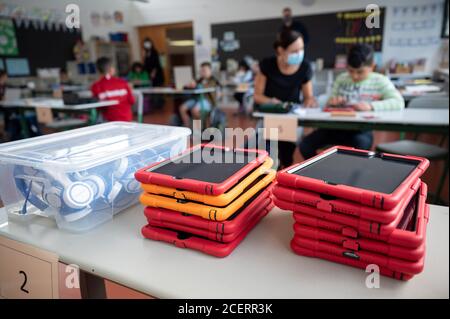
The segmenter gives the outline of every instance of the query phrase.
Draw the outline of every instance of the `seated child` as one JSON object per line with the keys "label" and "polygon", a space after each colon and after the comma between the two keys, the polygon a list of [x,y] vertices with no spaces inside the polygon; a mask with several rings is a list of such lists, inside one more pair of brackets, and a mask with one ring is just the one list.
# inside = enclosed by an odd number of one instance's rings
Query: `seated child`
{"label": "seated child", "polygon": [[[248,63],[244,60],[243,60],[239,62],[239,68],[233,80],[234,83],[239,86],[241,84],[248,84],[252,83],[253,79],[253,74]],[[243,92],[235,92],[234,94],[234,98],[238,101],[239,105],[238,111],[235,115],[245,113],[244,101],[245,93]]]}
{"label": "seated child", "polygon": [[132,83],[134,86],[139,87],[146,86],[150,86],[150,79],[148,73],[148,72],[143,69],[143,65],[139,62],[134,62],[136,63],[133,63],[130,71],[128,75],[128,81]]}
{"label": "seated child", "polygon": [[102,57],[97,60],[97,69],[100,74],[100,78],[92,85],[91,90],[94,96],[101,100],[115,100],[119,103],[112,106],[100,108],[101,114],[106,121],[132,121],[133,117],[132,110],[132,105],[136,102],[130,87],[126,81],[115,76],[115,68],[112,64],[112,61],[106,57]]}
{"label": "seated child", "polygon": [[[180,115],[184,126],[189,127],[191,120],[190,115],[192,116],[192,119],[201,119],[201,112],[208,112],[211,110],[212,106],[216,104],[216,100],[215,93],[208,93],[202,101],[200,97],[190,99],[182,104],[180,107]],[[212,74],[212,68],[210,62],[205,62],[201,64],[200,71],[200,78],[196,81],[186,87],[192,89],[199,88],[219,87],[221,85],[216,78]]]}
{"label": "seated child", "polygon": [[[372,48],[365,44],[357,44],[350,49],[347,58],[347,71],[337,77],[334,83],[331,95],[328,101],[328,106],[350,106],[357,111],[376,111],[399,110],[403,109],[405,104],[401,95],[390,80],[385,76],[379,73],[373,71],[375,66],[373,57],[374,53]],[[307,159],[316,155],[317,150],[329,145],[341,145],[353,147],[361,149],[371,149],[373,141],[372,131],[352,130],[317,129],[303,139],[299,145],[300,151],[304,158]]]}

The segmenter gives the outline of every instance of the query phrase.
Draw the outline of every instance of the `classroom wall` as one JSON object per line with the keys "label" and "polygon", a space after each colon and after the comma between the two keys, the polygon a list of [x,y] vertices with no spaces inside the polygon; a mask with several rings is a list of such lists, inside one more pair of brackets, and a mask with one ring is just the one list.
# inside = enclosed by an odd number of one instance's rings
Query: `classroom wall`
{"label": "classroom wall", "polygon": [[[395,6],[402,5],[409,6],[432,3],[443,3],[445,0],[379,0],[375,1],[353,0],[315,0],[311,6],[306,6],[299,0],[189,0],[153,0],[147,4],[134,2],[132,12],[132,25],[137,26],[170,23],[189,20],[194,22],[194,38],[202,43],[196,46],[195,51],[196,64],[209,59],[211,51],[211,24],[216,23],[264,19],[280,17],[282,8],[289,6],[293,9],[294,15],[305,15],[365,8],[367,4],[374,3],[387,8],[385,27],[389,26],[394,18],[389,9]],[[403,57],[408,59],[428,57],[427,71],[433,70],[437,65],[441,42],[416,51],[409,48],[393,48],[387,45],[382,60],[387,61],[394,57]],[[440,34],[440,28],[436,32],[436,36]],[[274,39],[267,39],[270,43]]]}
{"label": "classroom wall", "polygon": [[[37,1],[31,0],[0,0],[0,4],[12,4],[26,8],[34,8],[38,7],[42,9],[53,9],[60,10],[65,16],[65,9],[68,4],[77,4],[80,8],[80,21],[82,30],[83,38],[86,41],[94,36],[99,36],[107,39],[110,32],[128,32],[132,50],[133,60],[139,57],[139,50],[137,42],[137,33],[131,22],[131,14],[133,6],[131,1],[119,0],[41,0]],[[97,26],[93,25],[90,18],[91,12],[95,11],[101,14],[106,11],[111,14],[117,10],[122,11],[124,18],[123,24],[119,25],[114,23],[110,25],[101,24]]]}

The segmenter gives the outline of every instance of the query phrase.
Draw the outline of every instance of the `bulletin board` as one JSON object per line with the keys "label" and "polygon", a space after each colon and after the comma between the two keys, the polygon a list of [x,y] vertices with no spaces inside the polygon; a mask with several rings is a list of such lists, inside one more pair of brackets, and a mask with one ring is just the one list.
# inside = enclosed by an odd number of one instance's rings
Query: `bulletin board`
{"label": "bulletin board", "polygon": [[[335,62],[335,56],[339,54],[345,54],[350,46],[356,43],[367,43],[373,46],[377,52],[382,50],[383,35],[385,15],[385,7],[379,7],[379,28],[368,28],[365,23],[368,14],[365,9],[294,17],[294,19],[302,23],[308,31],[310,42],[305,51],[306,59],[313,60],[323,58],[325,67],[333,67]],[[217,52],[217,58],[223,67],[228,59],[241,60],[245,55],[249,55],[259,60],[263,58],[274,54],[273,43],[281,27],[281,19],[277,18],[233,23],[213,24],[211,28],[214,47],[212,52]]]}
{"label": "bulletin board", "polygon": [[442,26],[444,18],[444,11],[445,2],[442,0],[431,0],[425,4],[410,5],[394,5],[389,8],[389,22],[386,28],[389,29],[389,33],[385,35],[385,41],[383,49],[384,61],[407,62],[420,61],[424,73],[433,65],[433,60],[438,59],[437,53],[441,45]]}

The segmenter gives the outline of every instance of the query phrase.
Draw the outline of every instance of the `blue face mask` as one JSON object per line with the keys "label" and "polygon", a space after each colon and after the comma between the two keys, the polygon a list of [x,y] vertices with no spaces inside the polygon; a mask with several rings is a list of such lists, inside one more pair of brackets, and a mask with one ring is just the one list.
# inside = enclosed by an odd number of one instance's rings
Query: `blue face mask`
{"label": "blue face mask", "polygon": [[303,50],[296,53],[292,53],[288,55],[287,64],[290,65],[299,65],[303,62],[304,56],[304,50]]}

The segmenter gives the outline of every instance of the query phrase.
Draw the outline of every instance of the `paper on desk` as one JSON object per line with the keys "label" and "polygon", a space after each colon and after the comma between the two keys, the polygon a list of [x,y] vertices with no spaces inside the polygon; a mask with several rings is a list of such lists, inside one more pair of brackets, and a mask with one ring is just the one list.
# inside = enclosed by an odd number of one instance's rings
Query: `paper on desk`
{"label": "paper on desk", "polygon": [[410,86],[405,86],[405,91],[408,93],[422,93],[437,92],[441,91],[441,88],[439,86],[433,85],[408,85]]}
{"label": "paper on desk", "polygon": [[319,108],[310,108],[300,107],[295,109],[291,112],[293,113],[300,116],[304,116],[308,114],[320,113],[321,111],[321,109]]}

